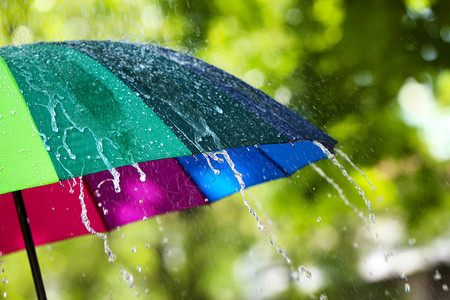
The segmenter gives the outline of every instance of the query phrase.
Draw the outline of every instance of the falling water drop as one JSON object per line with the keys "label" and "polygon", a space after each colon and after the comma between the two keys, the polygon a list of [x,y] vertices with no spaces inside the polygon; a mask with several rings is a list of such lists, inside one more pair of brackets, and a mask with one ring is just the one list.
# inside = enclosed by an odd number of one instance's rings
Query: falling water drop
{"label": "falling water drop", "polygon": [[442,279],[442,277],[439,271],[437,270],[436,270],[434,275],[433,276],[434,280],[438,281]]}
{"label": "falling water drop", "polygon": [[328,300],[328,298],[326,294],[324,293],[321,294],[319,299],[322,300]]}
{"label": "falling water drop", "polygon": [[122,275],[123,280],[127,283],[130,288],[133,288],[134,286],[134,282],[133,275],[129,272],[124,269],[125,268],[120,268],[120,272]]}
{"label": "falling water drop", "polygon": [[410,284],[409,283],[405,283],[404,286],[404,288],[405,292],[409,293],[411,289]]}

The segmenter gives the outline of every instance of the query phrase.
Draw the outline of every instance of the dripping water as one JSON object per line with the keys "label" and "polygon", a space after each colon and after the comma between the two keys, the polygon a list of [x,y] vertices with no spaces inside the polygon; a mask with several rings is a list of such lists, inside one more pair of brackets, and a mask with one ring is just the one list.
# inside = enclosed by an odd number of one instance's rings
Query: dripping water
{"label": "dripping water", "polygon": [[133,163],[132,166],[136,169],[140,176],[140,180],[141,182],[145,182],[146,180],[146,174],[145,174],[137,163]]}
{"label": "dripping water", "polygon": [[312,142],[320,148],[333,163],[335,165],[339,168],[348,181],[352,183],[356,189],[363,200],[364,200],[369,212],[369,220],[373,226],[375,223],[375,214],[372,212],[370,200],[366,198],[365,193],[348,173],[342,165],[336,158],[336,156],[329,151],[324,145],[317,141]]}
{"label": "dripping water", "polygon": [[311,164],[312,168],[323,178],[337,191],[340,198],[345,204],[346,205],[350,207],[358,216],[360,218],[365,222],[367,222],[367,219],[361,211],[354,205],[348,200],[343,191],[335,181],[331,178],[327,176],[323,170],[314,164]]}
{"label": "dripping water", "polygon": [[90,226],[90,222],[87,215],[87,209],[84,200],[83,181],[82,177],[83,176],[79,177],[80,183],[80,194],[79,198],[82,210],[81,215],[82,221],[87,230],[92,234],[96,235],[101,238],[104,242],[104,250],[105,252],[108,256],[108,260],[110,263],[114,263],[116,259],[115,255],[112,251],[109,245],[106,234],[97,232]]}
{"label": "dripping water", "polygon": [[356,170],[362,175],[369,184],[372,190],[376,191],[376,188],[369,179],[363,171],[357,166],[352,161],[342,150],[336,148],[335,151],[341,156]]}
{"label": "dripping water", "polygon": [[[204,154],[205,158],[208,157],[207,160],[209,165],[212,169],[215,174],[218,174],[216,169],[213,168],[211,163],[209,159],[210,158],[220,163],[224,163],[224,159],[233,172],[235,177],[240,185],[240,191],[243,201],[244,205],[249,209],[249,213],[255,218],[259,230],[263,231],[270,244],[274,247],[279,254],[286,260],[288,264],[291,264],[291,260],[285,251],[280,248],[265,231],[265,226],[257,215],[255,211],[251,206],[246,199],[245,194],[245,184],[242,178],[242,174],[236,170],[234,162],[231,159],[229,155],[226,150],[222,150],[213,153],[209,152],[206,154]],[[223,159],[218,157],[217,155],[222,155]]]}

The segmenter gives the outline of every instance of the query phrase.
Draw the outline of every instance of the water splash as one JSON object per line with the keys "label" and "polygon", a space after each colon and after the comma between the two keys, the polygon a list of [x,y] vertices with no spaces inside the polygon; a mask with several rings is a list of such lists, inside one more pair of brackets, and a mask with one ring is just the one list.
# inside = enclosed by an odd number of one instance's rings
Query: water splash
{"label": "water splash", "polygon": [[79,176],[80,184],[80,193],[79,198],[82,210],[81,215],[82,221],[86,229],[92,234],[96,235],[102,239],[104,240],[104,250],[105,252],[108,256],[108,260],[110,263],[114,263],[116,259],[115,255],[112,251],[109,245],[106,234],[97,232],[90,226],[90,221],[88,218],[86,205],[84,201],[83,181],[82,176],[80,178]]}
{"label": "water splash", "polygon": [[367,222],[367,218],[364,215],[356,206],[351,203],[350,202],[345,195],[342,189],[334,180],[327,176],[323,170],[314,164],[311,164],[312,168],[323,178],[337,191],[340,198],[345,204],[346,205],[350,207],[358,216],[360,218],[365,222]]}
{"label": "water splash", "polygon": [[140,176],[140,180],[141,182],[145,182],[146,180],[146,174],[145,174],[137,163],[133,163],[132,166],[136,169]]}
{"label": "water splash", "polygon": [[[285,251],[280,248],[265,231],[266,227],[257,215],[255,210],[254,210],[246,199],[245,194],[245,184],[243,180],[243,175],[235,169],[235,165],[226,150],[222,150],[215,152],[209,152],[203,155],[206,157],[208,157],[220,163],[226,162],[233,172],[235,177],[238,182],[240,187],[240,191],[243,201],[244,205],[248,208],[249,212],[255,219],[259,230],[264,232],[264,234],[270,243],[276,250],[287,262],[289,264],[291,264],[291,260]],[[215,174],[218,174],[214,171],[219,171],[214,169],[208,158],[208,163],[212,169]],[[223,159],[217,156],[218,155],[222,155]]]}
{"label": "water splash", "polygon": [[107,170],[112,174],[113,178],[109,178],[101,181],[97,186],[97,190],[94,191],[95,196],[99,197],[101,196],[100,189],[103,184],[107,182],[112,181],[114,186],[114,189],[116,193],[120,193],[121,192],[120,183],[120,173],[114,168]]}
{"label": "water splash", "polygon": [[109,171],[113,177],[112,182],[113,180],[114,188],[114,189],[116,193],[120,193],[121,192],[120,183],[120,173],[114,168],[110,168]]}
{"label": "water splash", "polygon": [[348,181],[352,183],[358,192],[361,198],[364,200],[369,212],[369,219],[372,225],[374,225],[375,215],[372,211],[371,207],[371,203],[369,199],[366,198],[365,193],[348,173],[342,165],[336,158],[335,155],[330,152],[324,145],[317,141],[313,141],[313,143],[321,149],[333,163],[335,165],[339,168]]}
{"label": "water splash", "polygon": [[351,160],[342,150],[335,148],[337,149],[334,149],[336,152],[337,153],[341,156],[356,170],[364,177],[369,184],[372,190],[376,191],[376,188],[369,179],[363,171],[357,166]]}
{"label": "water splash", "polygon": [[123,268],[121,266],[120,271],[121,275],[122,273],[122,277],[124,281],[125,282],[126,282],[130,288],[134,288],[134,279],[132,274]]}

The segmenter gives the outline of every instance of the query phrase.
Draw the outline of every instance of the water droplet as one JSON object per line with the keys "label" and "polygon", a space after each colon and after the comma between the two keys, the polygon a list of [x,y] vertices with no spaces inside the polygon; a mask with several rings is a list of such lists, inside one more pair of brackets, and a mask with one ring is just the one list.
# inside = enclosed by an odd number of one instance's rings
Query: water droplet
{"label": "water droplet", "polygon": [[13,111],[10,112],[12,116],[13,115],[16,113]]}
{"label": "water droplet", "polygon": [[414,246],[416,243],[416,239],[415,238],[411,238],[408,240],[408,244],[411,246]]}
{"label": "water droplet", "polygon": [[376,217],[374,213],[370,213],[369,216],[369,221],[373,224],[374,224],[375,218]]}
{"label": "water droplet", "polygon": [[442,279],[442,277],[439,271],[437,270],[436,270],[434,275],[433,276],[434,280],[438,281]]}
{"label": "water droplet", "polygon": [[126,238],[126,234],[122,234],[121,238],[124,239]]}
{"label": "water droplet", "polygon": [[328,300],[328,298],[326,294],[324,293],[321,294],[319,299],[322,300]]}
{"label": "water droplet", "polygon": [[124,269],[122,268],[120,268],[120,273],[122,274],[123,280],[127,283],[130,288],[133,288],[134,286],[133,279],[133,275]]}
{"label": "water droplet", "polygon": [[443,291],[447,291],[446,292],[450,289],[449,288],[447,284],[443,284],[442,287]]}
{"label": "water droplet", "polygon": [[317,222],[320,223],[321,223],[322,220],[321,217],[317,217]]}
{"label": "water droplet", "polygon": [[132,246],[131,249],[132,252],[135,253],[137,252],[135,251],[137,251],[135,246]]}
{"label": "water droplet", "polygon": [[106,215],[107,215],[109,211],[107,211],[109,210],[103,207],[103,214]]}
{"label": "water droplet", "polygon": [[7,292],[6,291],[3,293],[3,297],[6,298],[7,296]]}
{"label": "water droplet", "polygon": [[405,292],[409,293],[411,289],[410,284],[409,283],[405,283],[404,286],[404,288]]}
{"label": "water droplet", "polygon": [[2,281],[4,284],[7,284],[8,282],[7,278],[3,278]]}
{"label": "water droplet", "polygon": [[145,290],[145,294],[147,294],[147,296],[150,292],[150,291],[147,287]]}
{"label": "water droplet", "polygon": [[141,266],[137,266],[137,271],[140,272],[141,272],[142,269]]}
{"label": "water droplet", "polygon": [[148,219],[147,216],[144,216],[143,219],[143,221],[146,221]]}
{"label": "water droplet", "polygon": [[145,246],[145,248],[149,248],[150,247],[149,243],[146,243]]}
{"label": "water droplet", "polygon": [[258,222],[258,229],[260,230],[264,230],[265,229],[265,225],[259,221]]}

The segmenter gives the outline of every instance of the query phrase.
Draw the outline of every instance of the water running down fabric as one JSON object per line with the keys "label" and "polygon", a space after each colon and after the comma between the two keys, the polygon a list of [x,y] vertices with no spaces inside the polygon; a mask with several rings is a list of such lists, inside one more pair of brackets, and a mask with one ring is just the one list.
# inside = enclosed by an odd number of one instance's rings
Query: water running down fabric
{"label": "water running down fabric", "polygon": [[[89,215],[93,229],[101,231],[158,214],[213,202],[238,191],[240,187],[228,165],[213,162],[213,166],[221,171],[219,175],[213,173],[202,153],[226,148],[247,186],[290,175],[301,167],[325,157],[324,153],[311,141],[318,140],[331,151],[336,141],[288,108],[231,75],[191,56],[155,46],[113,42],[78,41],[80,42],[46,43],[0,48],[0,133],[0,144],[5,146],[0,149],[0,240],[0,251],[9,252],[23,248],[18,223],[14,218],[12,197],[9,192],[22,189],[36,245],[86,233],[84,225],[78,221],[81,211],[78,198],[79,183],[70,194],[71,178],[84,176]],[[112,178],[107,169],[118,168],[122,192],[115,194],[112,182],[103,183],[99,195],[95,192],[99,183]],[[139,173],[131,163],[138,163],[147,176],[146,182],[139,181]]]}

